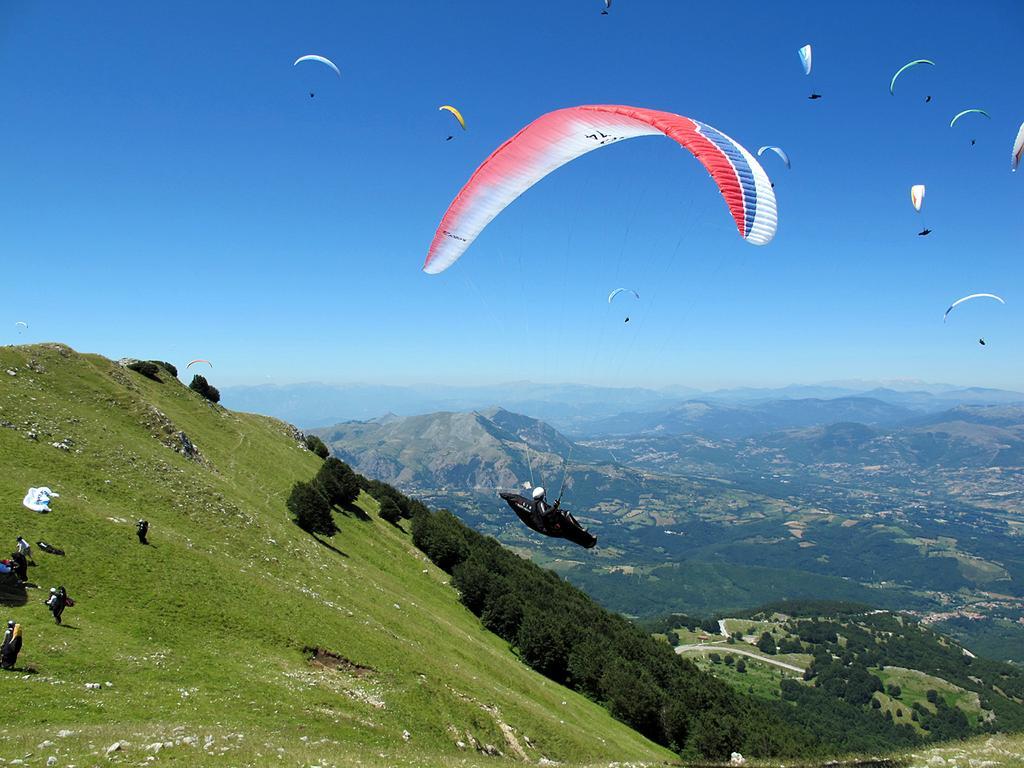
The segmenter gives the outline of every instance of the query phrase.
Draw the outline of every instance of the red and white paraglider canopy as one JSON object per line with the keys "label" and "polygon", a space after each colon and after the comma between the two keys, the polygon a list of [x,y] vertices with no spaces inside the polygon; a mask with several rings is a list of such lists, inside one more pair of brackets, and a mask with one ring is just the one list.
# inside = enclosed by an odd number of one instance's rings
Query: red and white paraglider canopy
{"label": "red and white paraglider canopy", "polygon": [[437,230],[423,266],[425,273],[437,274],[453,264],[483,230],[504,208],[546,175],[579,156],[624,139],[655,135],[666,135],[691,152],[708,170],[726,201],[741,236],[757,246],[769,243],[777,228],[776,202],[769,179],[754,156],[731,138],[703,122],[667,112],[616,105],[592,105],[562,109],[541,116],[503,144],[480,165],[450,205]]}

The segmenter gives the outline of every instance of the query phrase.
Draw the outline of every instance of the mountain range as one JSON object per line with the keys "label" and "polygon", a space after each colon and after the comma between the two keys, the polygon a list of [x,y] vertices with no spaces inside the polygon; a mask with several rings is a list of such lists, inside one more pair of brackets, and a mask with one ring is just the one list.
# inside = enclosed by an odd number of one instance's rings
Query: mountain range
{"label": "mountain range", "polygon": [[587,434],[590,424],[628,413],[666,411],[683,406],[688,400],[732,404],[756,404],[768,401],[851,398],[869,398],[921,412],[936,412],[964,404],[1024,403],[1024,393],[979,387],[963,388],[940,384],[877,382],[841,382],[818,385],[794,385],[778,388],[736,388],[704,392],[684,387],[657,389],[637,387],[628,388],[522,382],[474,386],[427,385],[324,384],[310,383],[283,385],[233,386],[220,388],[225,403],[239,410],[269,414],[304,427],[322,427],[343,421],[372,419],[386,413],[408,416],[434,412],[483,410],[497,406],[543,420],[570,434]]}

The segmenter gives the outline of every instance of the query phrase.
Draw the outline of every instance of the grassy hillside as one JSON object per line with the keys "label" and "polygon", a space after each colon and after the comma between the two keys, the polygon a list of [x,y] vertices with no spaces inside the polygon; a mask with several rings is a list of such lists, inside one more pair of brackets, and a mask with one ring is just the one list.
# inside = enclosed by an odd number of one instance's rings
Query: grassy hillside
{"label": "grassy hillside", "polygon": [[[284,423],[264,417],[233,413],[207,403],[167,374],[159,384],[103,358],[55,345],[0,348],[0,493],[5,507],[1,535],[11,548],[18,533],[34,543],[41,538],[66,550],[66,558],[36,551],[25,603],[3,606],[4,615],[23,624],[26,642],[15,673],[0,673],[0,697],[5,701],[0,757],[92,764],[118,741],[112,759],[140,763],[149,750],[157,764],[306,765],[494,764],[486,749],[535,763],[544,758],[574,763],[670,759],[671,755],[612,719],[603,709],[532,672],[460,605],[447,577],[411,546],[408,534],[376,518],[376,501],[364,494],[357,504],[370,518],[339,516],[340,533],[331,540],[316,540],[290,523],[284,502],[294,480],[311,478],[319,464]],[[58,628],[42,603],[49,586],[64,584],[76,602]],[[19,504],[28,486],[48,485],[61,494],[48,514],[33,513]],[[142,515],[151,522],[149,547],[138,544],[132,523]],[[179,451],[183,430],[201,454],[188,459]],[[325,648],[337,657],[311,664],[309,648]]]}

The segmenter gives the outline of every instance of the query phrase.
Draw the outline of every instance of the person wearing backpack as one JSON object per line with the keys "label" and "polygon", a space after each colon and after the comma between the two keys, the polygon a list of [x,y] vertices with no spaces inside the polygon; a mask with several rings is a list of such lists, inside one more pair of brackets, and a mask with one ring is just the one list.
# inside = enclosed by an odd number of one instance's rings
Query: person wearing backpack
{"label": "person wearing backpack", "polygon": [[16,624],[12,619],[7,624],[7,628],[4,634],[3,639],[2,646],[0,646],[0,668],[7,669],[13,669],[22,646],[22,629],[20,624]]}

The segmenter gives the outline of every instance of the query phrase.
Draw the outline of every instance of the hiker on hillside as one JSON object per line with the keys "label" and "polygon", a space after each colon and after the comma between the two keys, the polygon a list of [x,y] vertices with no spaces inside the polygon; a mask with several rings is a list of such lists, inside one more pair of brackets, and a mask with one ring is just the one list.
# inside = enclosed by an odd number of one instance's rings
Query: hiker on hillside
{"label": "hiker on hillside", "polygon": [[13,669],[22,646],[22,632],[21,625],[11,620],[7,622],[7,628],[4,634],[3,639],[2,646],[0,646],[0,668],[7,669]]}
{"label": "hiker on hillside", "polygon": [[65,608],[74,605],[74,601],[69,597],[64,587],[61,586],[57,588],[51,588],[50,595],[45,604],[49,607],[54,617],[56,624],[60,625],[62,622],[62,614]]}
{"label": "hiker on hillside", "polygon": [[35,565],[31,552],[31,546],[23,537],[19,535],[16,540],[16,545],[18,552],[22,554],[29,563]]}
{"label": "hiker on hillside", "polygon": [[136,525],[137,535],[140,543],[144,545],[148,545],[147,536],[149,525],[147,520],[139,519]]}

